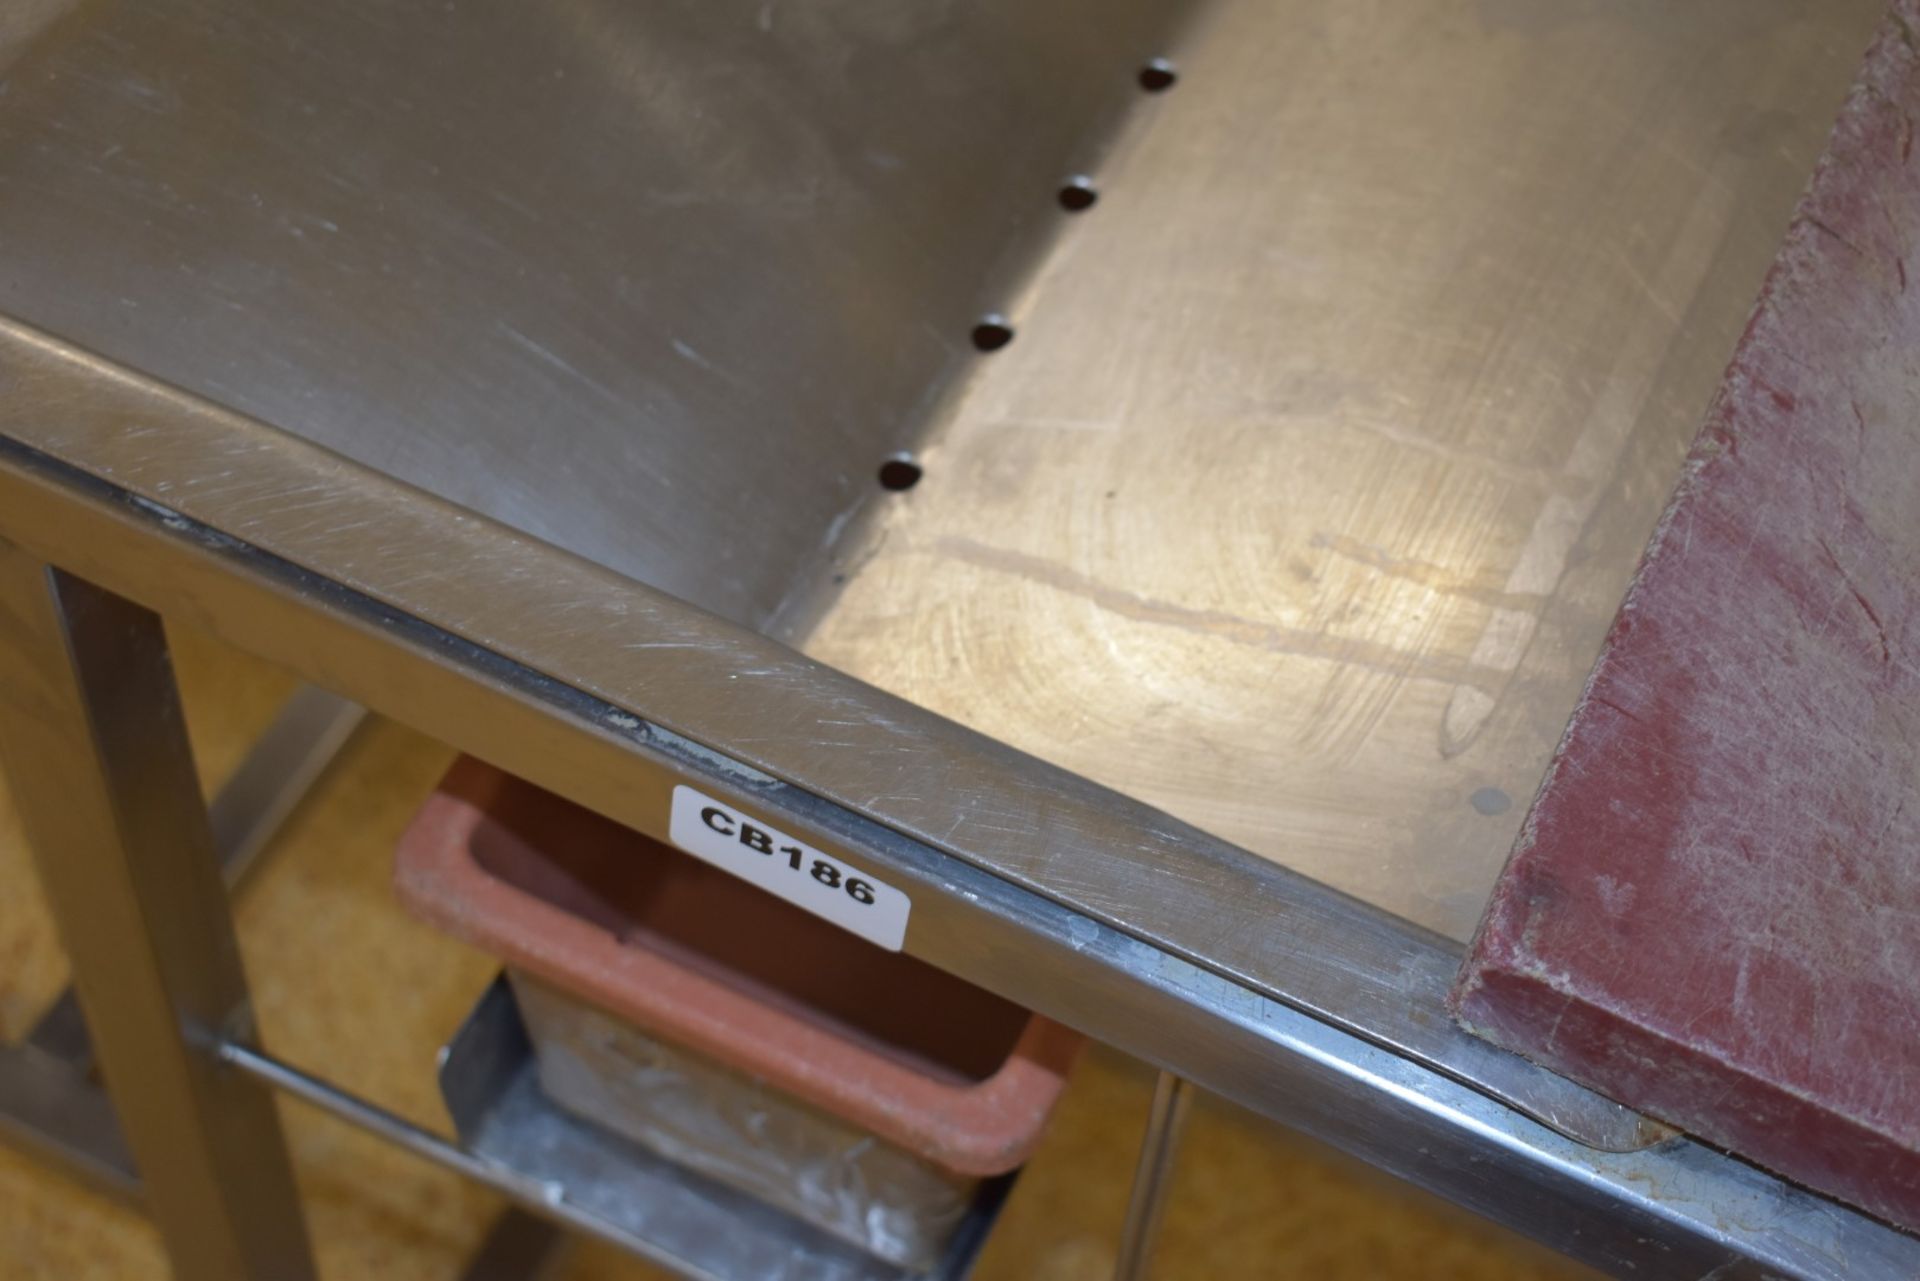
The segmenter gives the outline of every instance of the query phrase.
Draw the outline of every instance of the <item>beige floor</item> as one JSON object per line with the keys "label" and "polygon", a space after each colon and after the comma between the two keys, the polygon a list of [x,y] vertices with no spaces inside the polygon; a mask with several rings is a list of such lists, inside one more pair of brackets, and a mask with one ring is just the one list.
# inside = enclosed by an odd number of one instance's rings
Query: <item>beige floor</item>
{"label": "beige floor", "polygon": [[[446,1126],[433,1083],[434,1052],[495,972],[488,958],[419,927],[399,912],[388,890],[389,855],[398,833],[451,757],[445,747],[383,722],[365,732],[280,839],[270,869],[247,893],[239,918],[264,1038],[279,1052],[423,1124]],[[1159,1278],[1474,1279],[1509,1281],[1587,1276],[1521,1241],[1222,1104],[1204,1103],[1194,1117],[1154,1274]],[[322,1273],[329,1281],[455,1278],[499,1205],[493,1196],[292,1103],[284,1109]],[[1084,1059],[1047,1141],[1023,1178],[976,1273],[984,1281],[1032,1278],[1093,1281],[1107,1275],[1151,1078],[1140,1064],[1103,1050]],[[166,1275],[155,1235],[138,1217],[0,1149],[0,1278],[21,1281],[141,1281]],[[7,797],[0,791],[0,1038],[17,1038],[64,979],[63,967]],[[278,675],[184,635],[176,641],[198,753],[209,780],[222,778],[287,687]],[[561,1274],[569,1281],[640,1281],[660,1274],[606,1248],[581,1246]]]}

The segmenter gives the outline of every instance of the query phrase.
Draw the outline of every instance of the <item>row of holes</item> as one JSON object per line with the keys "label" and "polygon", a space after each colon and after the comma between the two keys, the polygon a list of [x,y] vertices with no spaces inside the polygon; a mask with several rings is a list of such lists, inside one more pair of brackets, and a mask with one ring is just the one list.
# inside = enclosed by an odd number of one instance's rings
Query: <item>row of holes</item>
{"label": "row of holes", "polygon": [[[879,468],[878,481],[888,491],[900,492],[913,488],[923,476],[923,470],[910,454],[900,453],[887,458]],[[1009,345],[1015,332],[1006,317],[991,313],[975,324],[970,333],[972,345],[981,353],[996,351]],[[1097,202],[1099,195],[1093,180],[1085,175],[1074,175],[1057,191],[1057,201],[1064,210],[1075,213],[1086,211]],[[1141,90],[1153,93],[1163,92],[1177,82],[1177,71],[1166,58],[1154,58],[1141,67],[1136,78]]]}

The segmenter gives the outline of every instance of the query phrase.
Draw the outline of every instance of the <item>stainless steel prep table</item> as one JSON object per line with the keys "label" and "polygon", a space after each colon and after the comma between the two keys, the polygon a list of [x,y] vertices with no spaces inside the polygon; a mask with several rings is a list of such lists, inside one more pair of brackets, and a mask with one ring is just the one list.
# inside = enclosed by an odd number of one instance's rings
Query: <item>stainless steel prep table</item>
{"label": "stainless steel prep table", "polygon": [[[383,1119],[251,1046],[210,830],[198,814],[156,614],[187,618],[313,682],[656,836],[678,781],[763,814],[911,895],[906,950],[1605,1268],[1641,1275],[1841,1276],[1920,1273],[1920,1242],[1684,1139],[1453,1029],[1438,1002],[1879,12],[1877,4],[1543,0],[881,4],[390,3],[33,1],[0,22],[0,534],[8,543],[1,652],[9,759],[133,1156],[171,1173],[143,1191],[185,1276],[303,1275],[303,1236],[262,1082],[380,1128]],[[32,1044],[0,1058],[7,1128],[130,1192],[128,1152],[81,1078]],[[575,1197],[522,1184],[507,1190],[577,1228],[597,1230]],[[315,695],[295,745],[335,740],[348,710]],[[432,1157],[460,1163],[457,1149],[388,1128]]]}

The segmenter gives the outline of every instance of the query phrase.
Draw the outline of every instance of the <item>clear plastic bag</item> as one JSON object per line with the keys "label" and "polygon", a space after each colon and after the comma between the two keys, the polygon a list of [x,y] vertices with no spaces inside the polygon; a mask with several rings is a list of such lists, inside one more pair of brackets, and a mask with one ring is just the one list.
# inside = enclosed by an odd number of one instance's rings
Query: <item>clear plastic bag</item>
{"label": "clear plastic bag", "polygon": [[535,1045],[542,1090],[567,1111],[620,1134],[668,1160],[755,1196],[893,1263],[912,1269],[931,1268],[971,1204],[978,1181],[944,1169],[724,1065],[662,1040],[517,972],[511,974],[517,1002]]}

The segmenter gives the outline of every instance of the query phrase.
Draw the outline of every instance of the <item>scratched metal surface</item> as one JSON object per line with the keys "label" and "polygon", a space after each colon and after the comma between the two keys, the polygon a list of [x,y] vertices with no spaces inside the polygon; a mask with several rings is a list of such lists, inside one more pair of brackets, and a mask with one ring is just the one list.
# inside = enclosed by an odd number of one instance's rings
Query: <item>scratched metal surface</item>
{"label": "scratched metal surface", "polygon": [[728,0],[363,0],[5,0],[0,18],[0,310],[752,626],[776,617],[875,493],[880,462],[915,437],[941,390],[976,358],[967,337],[1063,216],[1053,199],[1061,180],[1098,153],[1108,122],[1141,94],[1132,77],[1179,6],[1162,0],[944,0],[940,2]]}
{"label": "scratched metal surface", "polygon": [[[1136,111],[1092,208],[1070,220],[1016,305],[995,256],[1064,220],[1047,197],[1142,45],[1158,6],[925,8],[914,21],[850,0],[807,18],[777,4],[323,5],[39,1],[0,17],[0,309],[733,618],[795,625],[832,601],[806,648],[831,664],[1458,939],[1470,931],[1871,29],[1875,0],[1363,0],[1217,0],[1180,46],[1180,82]],[[485,643],[532,625],[551,635],[540,670],[594,688],[604,642],[580,630],[588,602],[530,621],[551,593],[454,557],[423,566],[303,516],[298,497],[260,494],[232,519],[343,549],[329,575],[376,563],[414,611],[452,592]],[[873,459],[929,427],[925,479],[825,561],[834,528],[871,494]],[[234,508],[233,459],[170,456],[149,498]],[[1159,892],[1121,856],[1058,868],[1039,850],[1048,877],[1114,905]],[[952,350],[984,299],[1013,311],[1019,336],[985,359]],[[940,164],[889,170],[871,152],[874,131]],[[814,176],[833,183],[804,220],[782,214]],[[675,342],[755,385],[731,391]]]}
{"label": "scratched metal surface", "polygon": [[[992,359],[933,435],[924,480],[877,525],[809,653],[1343,890],[1463,940],[1472,930],[1878,18],[1879,1],[1647,0],[1223,0],[1180,50],[1181,79],[1101,172],[1102,200],[1073,224],[1018,310],[1019,340]],[[1146,875],[1134,894],[1169,892]]]}
{"label": "scratched metal surface", "polygon": [[[367,317],[322,290],[339,257],[268,282],[289,314],[235,302],[202,268],[247,254],[251,213],[130,182],[94,113],[183,142],[180,175],[229,160],[118,77],[27,74],[132,59],[99,25],[139,21],[117,5],[83,5],[19,44],[0,126],[22,128],[0,159],[18,200],[0,206],[72,269],[59,275],[28,251],[8,261],[15,311],[137,368],[101,364],[29,327],[0,323],[19,467],[71,467],[125,491],[149,517],[217,531],[518,664],[524,677],[607,700],[609,736],[648,722],[1446,1071],[1583,1135],[1597,1101],[1453,1028],[1438,1001],[1458,953],[1414,928],[1015,749],[1034,749],[1397,911],[1461,933],[1510,834],[1493,811],[1528,786],[1571,702],[1574,673],[1616,596],[1690,424],[1723,356],[1790,204],[1857,45],[1838,20],[1720,4],[1266,6],[1227,0],[1185,51],[1180,84],[1138,113],[1131,147],[1014,312],[1021,333],[948,402],[933,379],[916,407],[941,413],[924,480],[833,573],[854,580],[812,642],[815,653],[1008,740],[983,739],[608,571],[628,572],[706,604],[742,544],[690,476],[735,475],[734,515],[795,500],[814,519],[781,520],[765,611],[803,590],[844,507],[817,504],[785,429],[637,436],[568,484],[602,423],[575,428],[565,378],[520,386],[512,336],[451,352],[440,312],[383,285]],[[325,654],[299,612],[222,614],[234,637],[484,745],[537,778],[647,827],[630,760],[579,734],[518,742],[381,649]],[[392,259],[430,302],[473,298],[562,317],[605,282],[582,272],[562,291],[536,269],[558,250],[530,231],[518,283],[442,269],[418,185],[394,190]],[[541,522],[605,517],[591,504],[657,472],[677,480],[664,543],[624,530],[672,571],[656,575]],[[249,67],[187,97],[208,128],[300,101]],[[523,189],[552,214],[547,240],[596,239],[613,195],[576,181]],[[100,560],[118,589],[212,610],[240,589],[157,564],[172,590]],[[454,460],[361,469],[311,446],[343,422],[359,458],[439,442]],[[421,110],[450,130],[473,95],[469,49]],[[178,326],[103,319],[122,279],[177,313]],[[311,403],[261,407],[287,361],[328,379]],[[263,424],[151,385],[230,367],[242,381],[198,387]],[[111,519],[49,542],[71,558],[121,546]],[[373,50],[382,102],[400,109],[410,65]],[[344,40],[341,14],[419,15],[406,5],[287,20]],[[48,514],[78,519],[21,471],[12,498]],[[565,545],[593,565],[472,517],[462,502]],[[440,416],[429,392],[469,382],[462,416]],[[406,366],[407,377],[357,385],[362,359]],[[441,209],[472,218],[484,183]],[[518,32],[506,10],[489,9],[495,41]],[[351,86],[366,67],[348,61],[326,83]],[[1478,783],[1491,760],[1524,781]],[[139,64],[174,67],[161,40]],[[158,285],[141,272],[187,254]],[[1025,51],[1046,41],[993,28]],[[345,139],[342,157],[388,146]],[[205,49],[182,27],[183,61]],[[465,177],[490,163],[462,150]]]}

